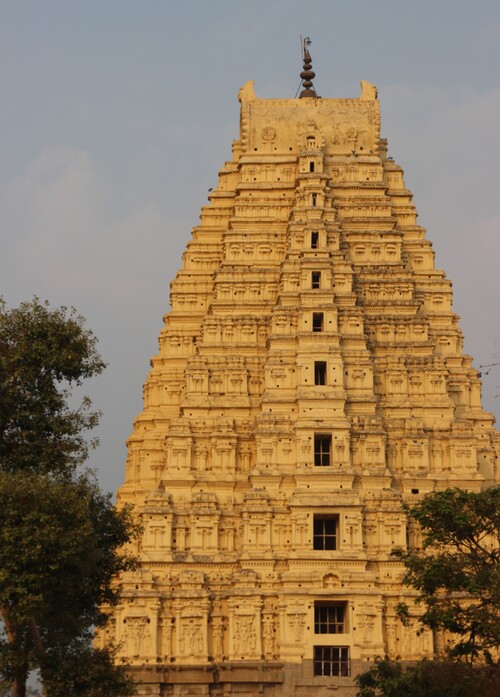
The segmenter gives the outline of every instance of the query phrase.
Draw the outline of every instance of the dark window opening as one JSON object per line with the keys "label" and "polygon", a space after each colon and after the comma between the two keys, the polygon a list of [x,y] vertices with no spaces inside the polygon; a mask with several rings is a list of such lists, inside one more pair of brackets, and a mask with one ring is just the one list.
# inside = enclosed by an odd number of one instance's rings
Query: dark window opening
{"label": "dark window opening", "polygon": [[317,634],[340,634],[346,632],[346,603],[341,603],[325,602],[319,601],[315,603],[314,612],[314,632]]}
{"label": "dark window opening", "polygon": [[314,208],[317,204],[317,194],[313,193],[312,196],[312,205]]}
{"label": "dark window opening", "polygon": [[315,271],[311,273],[311,288],[314,289],[319,289],[320,287],[321,276],[321,272]]}
{"label": "dark window opening", "polygon": [[350,674],[349,647],[314,646],[314,676],[337,676],[348,677]]}
{"label": "dark window opening", "polygon": [[324,313],[313,313],[312,320],[312,331],[315,332],[323,332]]}
{"label": "dark window opening", "polygon": [[330,434],[314,434],[314,462],[315,466],[329,466],[331,463],[331,451],[332,439]]}
{"label": "dark window opening", "polygon": [[310,162],[309,165],[309,170],[310,172],[314,172],[315,170],[315,164],[314,162]]}
{"label": "dark window opening", "polygon": [[326,375],[327,363],[324,361],[314,361],[314,373],[315,385],[326,385]]}
{"label": "dark window opening", "polygon": [[313,550],[337,550],[337,540],[338,516],[334,515],[315,515],[313,522]]}
{"label": "dark window opening", "polygon": [[317,231],[312,231],[311,234],[311,247],[312,249],[316,249],[318,248],[319,234]]}

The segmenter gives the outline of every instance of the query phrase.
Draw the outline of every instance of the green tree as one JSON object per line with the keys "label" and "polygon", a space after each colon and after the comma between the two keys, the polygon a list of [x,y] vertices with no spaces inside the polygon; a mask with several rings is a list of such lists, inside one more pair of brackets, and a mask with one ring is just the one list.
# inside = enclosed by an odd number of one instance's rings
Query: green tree
{"label": "green tree", "polygon": [[416,664],[404,666],[396,661],[378,658],[369,670],[357,676],[356,681],[358,688],[357,697],[497,697],[500,691],[500,673],[494,666],[490,665],[472,667],[462,662],[422,660]]}
{"label": "green tree", "polygon": [[114,604],[118,598],[119,588],[111,582],[118,572],[130,567],[132,560],[120,551],[134,530],[128,509],[117,511],[113,506],[109,496],[103,495],[96,484],[87,476],[70,483],[51,480],[45,475],[22,473],[0,473],[0,610],[6,633],[0,656],[2,673],[20,691],[30,669],[39,668],[48,696],[57,668],[64,665],[65,657],[71,662],[77,648],[85,647],[91,640],[92,626],[101,626],[106,619],[100,608],[100,604]]}
{"label": "green tree", "polygon": [[3,630],[0,634],[0,683],[10,684],[13,697],[25,697],[27,676],[32,669],[39,669],[46,697],[84,694],[88,697],[104,695],[103,685],[108,697],[132,694],[132,686],[122,667],[115,665],[113,650],[99,651],[92,647],[92,629],[107,621],[99,606],[116,602],[120,590],[113,581],[116,574],[130,567],[134,561],[124,552],[124,546],[134,536],[136,529],[128,509],[116,511],[109,496],[102,493],[91,473],[78,474],[78,466],[84,462],[89,446],[85,433],[97,424],[99,414],[91,410],[90,400],[83,398],[77,408],[70,407],[74,387],[102,371],[104,364],[96,349],[96,339],[75,311],[64,308],[54,310],[36,299],[10,311],[0,301],[0,501],[0,617]]}
{"label": "green tree", "polygon": [[[403,582],[419,591],[419,600],[426,608],[420,619],[423,625],[433,630],[446,630],[457,638],[451,650],[451,656],[474,661],[490,650],[500,647],[500,487],[493,487],[479,493],[471,493],[456,488],[430,494],[421,503],[407,509],[409,514],[418,524],[423,534],[423,549],[395,550],[394,554],[403,561],[407,570]],[[399,609],[403,620],[408,609],[403,604]]]}
{"label": "green tree", "polygon": [[36,298],[14,309],[8,310],[4,301],[0,297],[0,469],[5,472],[34,471],[68,476],[87,458],[89,445],[84,434],[98,423],[99,414],[90,410],[90,401],[84,397],[76,408],[71,408],[68,401],[74,387],[81,385],[84,379],[99,375],[105,366],[96,349],[97,338],[84,326],[84,319],[75,312],[64,307],[53,309]]}
{"label": "green tree", "polygon": [[66,648],[62,657],[53,652],[50,663],[45,670],[45,685],[48,686],[47,693],[51,697],[123,697],[135,694],[134,684],[126,674],[123,666],[116,666],[116,654],[114,650],[108,649],[99,650],[92,647],[87,643],[76,642],[72,646],[70,651]]}

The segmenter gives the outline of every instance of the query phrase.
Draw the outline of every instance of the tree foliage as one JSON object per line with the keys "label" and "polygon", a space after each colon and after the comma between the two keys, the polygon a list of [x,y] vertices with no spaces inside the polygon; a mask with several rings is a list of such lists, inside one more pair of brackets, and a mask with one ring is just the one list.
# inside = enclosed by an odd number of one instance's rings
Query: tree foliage
{"label": "tree foliage", "polygon": [[74,632],[93,624],[100,625],[103,619],[98,605],[112,604],[118,599],[118,588],[112,584],[113,577],[121,570],[130,566],[132,560],[120,550],[129,539],[133,524],[128,508],[116,511],[109,496],[102,493],[96,483],[87,474],[70,483],[51,480],[44,475],[0,473],[0,597],[4,606],[7,602],[10,617],[17,622],[24,622],[35,616],[47,631],[60,633],[64,641],[64,631]]}
{"label": "tree foliage", "polygon": [[[417,521],[423,533],[423,548],[415,550],[396,550],[394,554],[403,561],[407,570],[403,582],[419,591],[419,600],[426,606],[420,621],[432,630],[444,630],[455,635],[457,640],[451,651],[452,656],[475,660],[485,652],[500,646],[500,487],[492,487],[478,494],[456,489],[451,489],[429,495],[421,503],[408,509],[408,514]],[[404,618],[406,607],[402,606],[399,610]]]}
{"label": "tree foliage", "polygon": [[90,410],[90,400],[83,398],[77,408],[71,408],[68,402],[73,387],[81,385],[84,379],[101,374],[104,364],[96,349],[96,337],[84,327],[84,320],[74,311],[66,308],[50,309],[47,303],[42,303],[36,298],[10,311],[0,297],[0,467],[2,471],[33,471],[66,475],[87,458],[88,444],[84,434],[97,424],[99,414]]}
{"label": "tree foliage", "polygon": [[0,473],[0,609],[6,632],[6,641],[2,643],[0,653],[0,670],[12,682],[22,681],[30,668],[39,667],[47,695],[53,695],[49,685],[54,678],[54,664],[61,671],[66,659],[72,663],[76,645],[83,656],[85,645],[88,655],[93,626],[104,624],[105,618],[99,607],[102,603],[113,604],[118,598],[118,589],[111,580],[120,571],[130,567],[132,559],[120,551],[133,532],[134,526],[128,509],[115,510],[109,496],[102,494],[95,482],[87,476],[70,483],[51,480],[45,475],[21,473]]}
{"label": "tree foliage", "polygon": [[92,648],[93,627],[102,625],[106,619],[100,608],[101,604],[112,605],[117,601],[119,590],[113,579],[121,571],[130,568],[133,562],[123,549],[137,531],[129,509],[115,510],[109,495],[102,494],[91,472],[79,473],[78,467],[86,458],[89,446],[85,433],[98,422],[98,413],[92,411],[90,401],[84,397],[77,408],[72,408],[73,388],[102,371],[104,364],[96,349],[96,339],[75,311],[64,308],[54,310],[36,299],[10,311],[0,300],[0,501],[0,617],[3,630],[0,634],[0,677],[2,684],[10,684],[14,697],[25,697],[28,672],[39,669],[46,697],[76,695],[117,697],[132,694],[132,686],[122,667],[115,665],[113,649],[102,651]]}
{"label": "tree foliage", "polygon": [[500,692],[500,673],[495,666],[487,665],[473,667],[464,663],[449,661],[441,661],[423,660],[413,665],[403,665],[396,661],[378,658],[369,670],[357,676],[356,681],[358,688],[356,697],[477,697],[496,697]]}
{"label": "tree foliage", "polygon": [[67,646],[62,656],[53,651],[45,668],[45,678],[44,683],[47,695],[51,697],[128,697],[135,694],[134,684],[126,674],[122,665],[117,665],[115,650],[91,648],[88,643],[74,642],[69,651]]}

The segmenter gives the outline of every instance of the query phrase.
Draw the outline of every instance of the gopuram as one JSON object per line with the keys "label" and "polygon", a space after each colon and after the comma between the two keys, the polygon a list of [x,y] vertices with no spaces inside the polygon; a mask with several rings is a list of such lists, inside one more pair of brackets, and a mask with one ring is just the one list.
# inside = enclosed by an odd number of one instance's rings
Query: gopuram
{"label": "gopuram", "polygon": [[433,655],[439,637],[400,624],[395,608],[403,598],[418,616],[413,592],[401,584],[402,566],[390,553],[394,547],[419,544],[419,534],[405,518],[401,502],[418,502],[426,493],[452,486],[477,491],[498,479],[499,434],[493,428],[493,417],[481,408],[479,375],[462,351],[462,335],[452,308],[452,283],[434,265],[434,252],[421,226],[400,166],[387,156],[387,142],[381,138],[377,88],[363,81],[359,99],[320,99],[314,89],[310,55],[305,49],[302,92],[296,99],[259,99],[250,81],[240,91],[240,135],[187,245],[180,270],[171,285],[171,304],[144,389],[144,406],[128,442],[126,480],[119,492],[119,504],[132,503],[143,526],[138,569],[122,576],[124,596],[100,642],[117,641],[139,685],[139,694],[160,697],[315,697],[355,695],[352,676],[368,667],[376,655],[413,660]]}

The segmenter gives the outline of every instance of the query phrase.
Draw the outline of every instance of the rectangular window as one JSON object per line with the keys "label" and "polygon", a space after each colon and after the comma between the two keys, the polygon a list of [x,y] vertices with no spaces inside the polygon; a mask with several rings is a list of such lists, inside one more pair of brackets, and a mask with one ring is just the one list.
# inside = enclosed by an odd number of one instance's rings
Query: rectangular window
{"label": "rectangular window", "polygon": [[313,271],[311,274],[311,288],[314,289],[319,289],[320,287],[321,276],[321,272],[317,271]]}
{"label": "rectangular window", "polygon": [[314,373],[315,385],[325,385],[326,381],[327,363],[324,361],[314,361]]}
{"label": "rectangular window", "polygon": [[317,203],[317,195],[318,194],[314,193],[312,195],[312,206],[315,207],[316,207]]}
{"label": "rectangular window", "polygon": [[337,550],[337,544],[338,516],[334,515],[314,515],[313,524],[313,550]]}
{"label": "rectangular window", "polygon": [[312,231],[311,234],[311,249],[317,249],[318,247],[319,237],[319,233],[316,231]]}
{"label": "rectangular window", "polygon": [[323,330],[324,317],[324,313],[319,313],[317,312],[312,314],[312,331],[315,332],[322,332]]}
{"label": "rectangular window", "polygon": [[314,646],[314,676],[337,676],[348,677],[350,674],[349,647],[318,646]]}
{"label": "rectangular window", "polygon": [[315,164],[312,160],[309,164],[309,170],[310,172],[314,172],[315,170]]}
{"label": "rectangular window", "polygon": [[314,462],[315,466],[329,466],[331,463],[331,452],[332,438],[330,434],[314,434]]}
{"label": "rectangular window", "polygon": [[314,632],[317,634],[340,634],[346,632],[346,603],[336,602],[338,603],[330,602],[316,601],[314,609],[315,613],[314,618]]}

